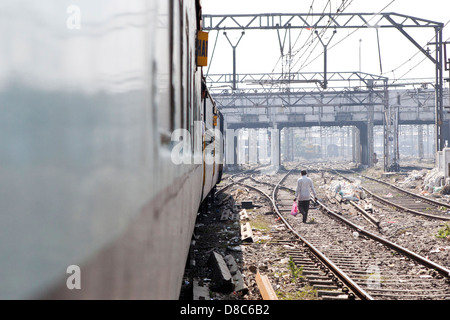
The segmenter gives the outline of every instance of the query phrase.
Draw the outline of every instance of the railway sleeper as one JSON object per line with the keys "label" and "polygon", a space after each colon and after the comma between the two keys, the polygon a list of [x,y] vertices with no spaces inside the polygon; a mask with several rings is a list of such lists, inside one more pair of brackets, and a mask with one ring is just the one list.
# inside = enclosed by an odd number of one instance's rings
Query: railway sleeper
{"label": "railway sleeper", "polygon": [[305,253],[299,252],[291,252],[290,255],[292,259],[297,266],[302,268],[302,273],[309,285],[311,285],[318,292],[318,296],[323,300],[349,300],[350,298],[348,294],[340,289],[341,286],[335,277],[332,277],[325,266],[305,256]]}
{"label": "railway sleeper", "polygon": [[209,300],[211,299],[209,291],[209,286],[207,283],[203,283],[200,279],[194,279],[193,282],[193,300]]}
{"label": "railway sleeper", "polygon": [[317,292],[318,297],[319,297],[323,300],[349,300],[349,296],[345,293],[341,291],[332,290],[318,289]]}
{"label": "railway sleeper", "polygon": [[232,276],[233,282],[235,286],[234,292],[235,291],[239,293],[246,294],[248,293],[248,289],[246,285],[245,284],[242,274],[240,271],[238,266],[233,256],[232,255],[228,255],[223,258],[226,263]]}
{"label": "railway sleeper", "polygon": [[220,254],[216,252],[212,252],[208,260],[208,265],[211,269],[212,278],[214,282],[214,286],[211,287],[212,290],[215,291],[227,293],[233,291],[235,287],[232,276],[228,267],[224,259]]}
{"label": "railway sleeper", "polygon": [[314,286],[315,285],[321,285],[337,287],[332,280],[324,280],[312,279],[308,277],[307,279],[310,284]]}
{"label": "railway sleeper", "polygon": [[313,284],[312,287],[317,290],[336,290],[340,288],[335,285]]}

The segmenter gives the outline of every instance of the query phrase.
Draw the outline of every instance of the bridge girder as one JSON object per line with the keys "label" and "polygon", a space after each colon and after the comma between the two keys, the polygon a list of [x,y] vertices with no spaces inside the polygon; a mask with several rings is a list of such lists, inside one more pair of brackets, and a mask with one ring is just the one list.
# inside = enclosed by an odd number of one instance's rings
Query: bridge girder
{"label": "bridge girder", "polygon": [[[394,28],[400,32],[430,60],[434,63],[436,76],[435,81],[435,127],[436,151],[441,151],[444,147],[444,141],[446,133],[443,132],[444,111],[443,96],[443,31],[444,25],[443,23],[411,16],[391,12],[385,13],[341,13],[291,13],[242,14],[240,15],[203,15],[203,31],[220,30],[255,30],[304,29],[329,29],[390,28]],[[434,29],[436,38],[435,44],[436,48],[434,57],[411,37],[406,30],[413,28],[430,28]],[[396,121],[387,104],[386,107],[386,123],[391,123]],[[323,82],[327,83],[328,79],[324,78]],[[235,82],[232,89],[236,89]],[[387,132],[385,139],[389,134]]]}

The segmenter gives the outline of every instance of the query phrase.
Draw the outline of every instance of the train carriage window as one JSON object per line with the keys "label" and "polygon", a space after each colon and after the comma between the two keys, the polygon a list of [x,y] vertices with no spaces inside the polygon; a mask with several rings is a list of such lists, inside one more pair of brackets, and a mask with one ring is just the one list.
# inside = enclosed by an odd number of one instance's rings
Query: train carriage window
{"label": "train carriage window", "polygon": [[192,136],[192,96],[191,98],[192,92],[192,88],[191,73],[193,72],[192,67],[192,61],[190,48],[189,43],[189,37],[188,40],[186,44],[186,48],[188,53],[188,65],[187,67],[189,71],[189,75],[185,78],[187,78],[187,105],[186,109],[187,119],[187,128],[191,134],[191,138]]}
{"label": "train carriage window", "polygon": [[156,125],[161,139],[161,144],[168,144],[170,141],[171,133],[173,129],[173,113],[171,109],[172,103],[172,89],[171,85],[172,79],[172,65],[171,60],[173,49],[172,43],[166,39],[172,35],[174,10],[172,3],[162,2],[158,9],[158,19],[156,39],[155,43],[159,44],[156,48],[154,66],[153,72],[156,72],[157,77],[156,81],[157,91],[157,98],[155,98],[155,119],[157,119]]}
{"label": "train carriage window", "polygon": [[[172,57],[172,104],[171,109],[173,116],[173,124],[174,129],[181,126],[182,122],[183,88],[183,57],[182,53],[183,49],[182,45],[183,41],[183,34],[181,31],[183,27],[182,14],[182,2],[175,0],[174,9],[176,12],[173,17],[174,25],[173,23],[172,44],[173,48]],[[175,116],[179,114],[179,118]]]}
{"label": "train carriage window", "polygon": [[[171,136],[173,131],[177,128],[183,127],[183,66],[183,34],[182,3],[178,0],[173,0],[168,7],[165,14],[161,14],[161,19],[166,19],[169,27],[167,33],[161,36],[158,40],[159,48],[158,58],[163,62],[158,66],[159,72],[158,84],[164,88],[160,92],[160,102],[158,108],[158,127],[161,139],[161,144],[167,146],[171,146]],[[167,3],[163,1],[160,3]]]}
{"label": "train carriage window", "polygon": [[[186,109],[187,121],[187,128],[191,134],[191,146],[194,146],[194,132],[193,134],[194,126],[194,115],[193,113],[195,100],[193,100],[193,94],[195,79],[195,70],[193,64],[194,57],[193,55],[194,53],[191,47],[191,43],[189,35],[190,21],[188,16],[186,14],[186,26],[185,30],[187,42],[186,40],[186,48],[185,52],[187,53],[187,70],[189,71],[189,75],[186,77],[187,83],[187,97],[186,95],[187,101]],[[194,150],[194,148],[191,148],[192,153]]]}
{"label": "train carriage window", "polygon": [[183,9],[181,1],[180,3],[179,30],[179,42],[180,46],[179,63],[181,69],[179,75],[180,95],[179,108],[178,113],[179,111],[179,117],[178,122],[179,120],[178,128],[185,128],[185,113],[186,107],[185,109],[186,97],[185,99],[186,91],[186,72],[187,74],[186,65],[186,60],[187,54],[185,50],[185,45],[187,41],[185,34],[183,31],[185,27],[186,21],[182,18],[185,17],[181,13]]}

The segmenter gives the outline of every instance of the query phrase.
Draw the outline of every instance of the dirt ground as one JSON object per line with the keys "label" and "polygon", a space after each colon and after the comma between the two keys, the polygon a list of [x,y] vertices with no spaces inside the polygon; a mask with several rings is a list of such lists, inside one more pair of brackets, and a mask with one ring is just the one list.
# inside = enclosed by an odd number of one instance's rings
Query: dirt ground
{"label": "dirt ground", "polygon": [[[193,279],[209,286],[210,300],[262,300],[255,278],[257,271],[268,276],[279,299],[312,300],[317,299],[314,290],[298,277],[294,266],[290,262],[286,252],[293,247],[295,239],[285,233],[285,227],[274,214],[270,203],[257,193],[246,188],[237,186],[231,188],[216,198],[212,206],[207,206],[198,215],[195,231],[195,243],[191,251],[191,261],[195,261],[195,267],[191,266],[186,273],[186,287],[189,288]],[[246,290],[223,292],[213,291],[214,283],[212,279],[212,271],[207,261],[213,252],[217,252],[222,256],[232,255],[240,269]],[[253,240],[249,242],[241,240],[241,224],[245,223],[248,219],[239,219],[238,215],[233,219],[221,220],[222,213],[227,212],[239,213],[244,211],[248,214],[253,234]],[[251,201],[254,207],[244,210],[241,205],[242,201]]]}

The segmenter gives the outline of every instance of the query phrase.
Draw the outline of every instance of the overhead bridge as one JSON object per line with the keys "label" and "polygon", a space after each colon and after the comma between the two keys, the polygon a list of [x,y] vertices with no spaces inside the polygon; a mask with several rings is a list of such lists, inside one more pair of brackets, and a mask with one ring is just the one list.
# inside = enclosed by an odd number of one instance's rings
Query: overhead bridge
{"label": "overhead bridge", "polygon": [[[207,80],[217,105],[223,114],[228,131],[227,144],[227,163],[235,164],[239,156],[237,130],[244,128],[250,129],[265,128],[279,141],[271,140],[269,146],[273,165],[280,165],[280,130],[286,128],[317,127],[357,127],[357,139],[352,141],[357,146],[353,146],[357,153],[354,157],[356,161],[369,166],[373,164],[374,136],[374,126],[383,126],[383,132],[385,148],[392,148],[384,151],[385,157],[390,154],[394,159],[384,159],[386,166],[398,160],[398,125],[436,125],[436,97],[434,87],[428,83],[409,85],[410,89],[388,89],[386,78],[370,74],[355,72],[334,72],[329,74],[329,82],[345,82],[347,86],[336,86],[323,91],[317,84],[323,80],[323,73],[311,73],[298,73],[289,77],[284,74],[237,74],[236,78],[238,87],[246,89],[229,89],[233,75],[208,75]],[[450,132],[448,108],[445,108],[441,124],[444,133]],[[448,98],[445,98],[444,105],[449,106]],[[247,146],[252,145],[249,135]],[[448,90],[444,90],[444,96],[448,97]],[[446,134],[445,140],[450,139]]]}
{"label": "overhead bridge", "polygon": [[[246,30],[276,30],[280,39],[280,31],[288,32],[295,29],[307,29],[315,31],[324,48],[324,73],[314,73],[306,76],[302,73],[287,73],[280,75],[237,75],[236,70],[236,44],[230,43],[233,49],[233,74],[228,76],[218,75],[215,80],[213,76],[207,81],[213,90],[219,109],[225,114],[228,128],[251,127],[255,128],[270,127],[276,130],[281,127],[316,126],[356,126],[361,130],[362,143],[361,162],[371,167],[374,162],[373,156],[374,126],[383,123],[384,163],[385,170],[397,165],[398,157],[398,124],[422,124],[435,123],[435,151],[441,151],[449,139],[449,128],[444,89],[443,69],[443,23],[396,13],[346,13],[340,12],[315,14],[307,13],[282,13],[227,15],[203,15],[203,31],[222,31],[237,30],[243,31],[238,44]],[[324,43],[317,30],[334,30],[333,36],[337,29],[362,29],[360,28],[391,29],[398,31],[413,44],[435,66],[435,78],[429,90],[415,92],[411,98],[412,104],[404,104],[397,102],[411,91],[392,90],[392,83],[388,83],[388,79],[355,72],[345,72],[329,73],[327,65],[327,50],[328,45]],[[434,55],[415,40],[408,31],[419,28],[434,31],[435,39],[435,51]],[[349,81],[344,87],[331,88],[331,81]],[[230,89],[217,89],[214,85],[226,80]],[[424,94],[423,101],[416,98]],[[245,82],[245,87],[238,85]],[[258,84],[259,88],[250,86]],[[277,165],[276,159],[272,162]]]}

